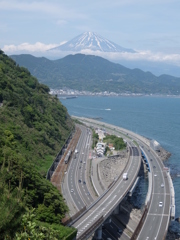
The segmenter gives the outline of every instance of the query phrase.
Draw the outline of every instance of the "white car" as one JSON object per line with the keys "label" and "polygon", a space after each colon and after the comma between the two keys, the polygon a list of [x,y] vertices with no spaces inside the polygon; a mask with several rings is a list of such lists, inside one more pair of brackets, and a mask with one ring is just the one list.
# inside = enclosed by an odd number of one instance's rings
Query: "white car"
{"label": "white car", "polygon": [[75,190],[71,189],[71,193],[75,192],[73,191]]}
{"label": "white car", "polygon": [[159,202],[159,207],[163,207],[163,202]]}
{"label": "white car", "polygon": [[164,186],[164,184],[161,184],[162,189]]}

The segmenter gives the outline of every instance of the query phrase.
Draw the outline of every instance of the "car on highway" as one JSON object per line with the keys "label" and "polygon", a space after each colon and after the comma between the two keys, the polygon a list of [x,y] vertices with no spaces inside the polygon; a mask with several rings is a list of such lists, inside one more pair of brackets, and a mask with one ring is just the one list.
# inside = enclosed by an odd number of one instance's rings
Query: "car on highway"
{"label": "car on highway", "polygon": [[84,160],[84,165],[86,163]]}
{"label": "car on highway", "polygon": [[85,180],[84,182],[83,180],[83,184],[86,184]]}
{"label": "car on highway", "polygon": [[120,229],[117,230],[118,233],[122,233],[122,230]]}
{"label": "car on highway", "polygon": [[164,184],[161,184],[162,189],[164,186]]}
{"label": "car on highway", "polygon": [[82,160],[80,160],[80,163],[82,163]]}
{"label": "car on highway", "polygon": [[163,202],[159,202],[159,207],[163,207]]}
{"label": "car on highway", "polygon": [[153,167],[154,168],[156,168],[155,164]]}
{"label": "car on highway", "polygon": [[79,178],[79,183],[81,183],[81,180]]}
{"label": "car on highway", "polygon": [[75,192],[73,191],[75,190],[71,189],[71,193]]}

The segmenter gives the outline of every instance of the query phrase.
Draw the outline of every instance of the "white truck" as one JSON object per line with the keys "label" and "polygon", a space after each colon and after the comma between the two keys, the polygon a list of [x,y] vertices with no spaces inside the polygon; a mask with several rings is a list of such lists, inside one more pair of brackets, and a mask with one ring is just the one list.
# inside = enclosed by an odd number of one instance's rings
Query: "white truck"
{"label": "white truck", "polygon": [[127,180],[128,178],[128,174],[127,173],[123,173],[123,180]]}

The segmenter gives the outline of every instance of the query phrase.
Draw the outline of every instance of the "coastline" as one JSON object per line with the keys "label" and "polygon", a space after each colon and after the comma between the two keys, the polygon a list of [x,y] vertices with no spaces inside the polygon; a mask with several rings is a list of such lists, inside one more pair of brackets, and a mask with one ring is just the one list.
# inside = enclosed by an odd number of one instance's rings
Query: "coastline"
{"label": "coastline", "polygon": [[55,95],[56,95],[60,98],[65,97],[63,96],[75,97],[79,97],[83,96],[88,97],[86,96],[95,97],[93,96],[100,97],[156,97],[165,98],[163,97],[172,98],[180,98],[180,95],[176,95],[172,94],[173,95],[167,94],[162,94],[140,93],[134,93],[128,92],[130,93],[123,92],[121,93],[104,91],[96,92],[85,91],[81,91],[73,89],[65,89],[67,90],[61,89],[50,89],[50,94]]}
{"label": "coastline", "polygon": [[[88,119],[90,123],[91,122],[94,122],[92,123],[97,124],[97,126],[105,128],[103,127],[105,127],[115,131],[123,132],[123,135],[126,131],[130,134],[136,135],[137,134],[126,129],[121,128],[114,125],[109,124],[101,121],[98,121],[98,119],[87,118],[81,117],[72,116],[72,118],[74,117],[76,119],[80,119],[83,123],[88,125]],[[158,151],[156,152],[159,157],[163,163],[165,161],[171,156],[171,153],[167,151],[167,150],[160,146],[160,150],[158,153]],[[173,232],[169,227],[167,234],[166,239],[171,240],[179,240],[180,238],[180,237],[177,232]],[[138,134],[146,143],[149,147],[150,146],[150,142],[152,140],[146,137],[142,136],[141,136]],[[133,206],[134,210],[136,210],[135,206],[134,208]],[[126,133],[125,135],[127,136]],[[139,213],[138,210],[137,212]]]}

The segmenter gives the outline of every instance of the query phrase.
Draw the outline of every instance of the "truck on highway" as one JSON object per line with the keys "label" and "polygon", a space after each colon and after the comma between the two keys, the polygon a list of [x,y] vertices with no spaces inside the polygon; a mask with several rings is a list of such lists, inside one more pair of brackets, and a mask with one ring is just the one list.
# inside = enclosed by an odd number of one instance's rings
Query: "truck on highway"
{"label": "truck on highway", "polygon": [[127,180],[128,178],[128,174],[127,173],[123,173],[123,180]]}

